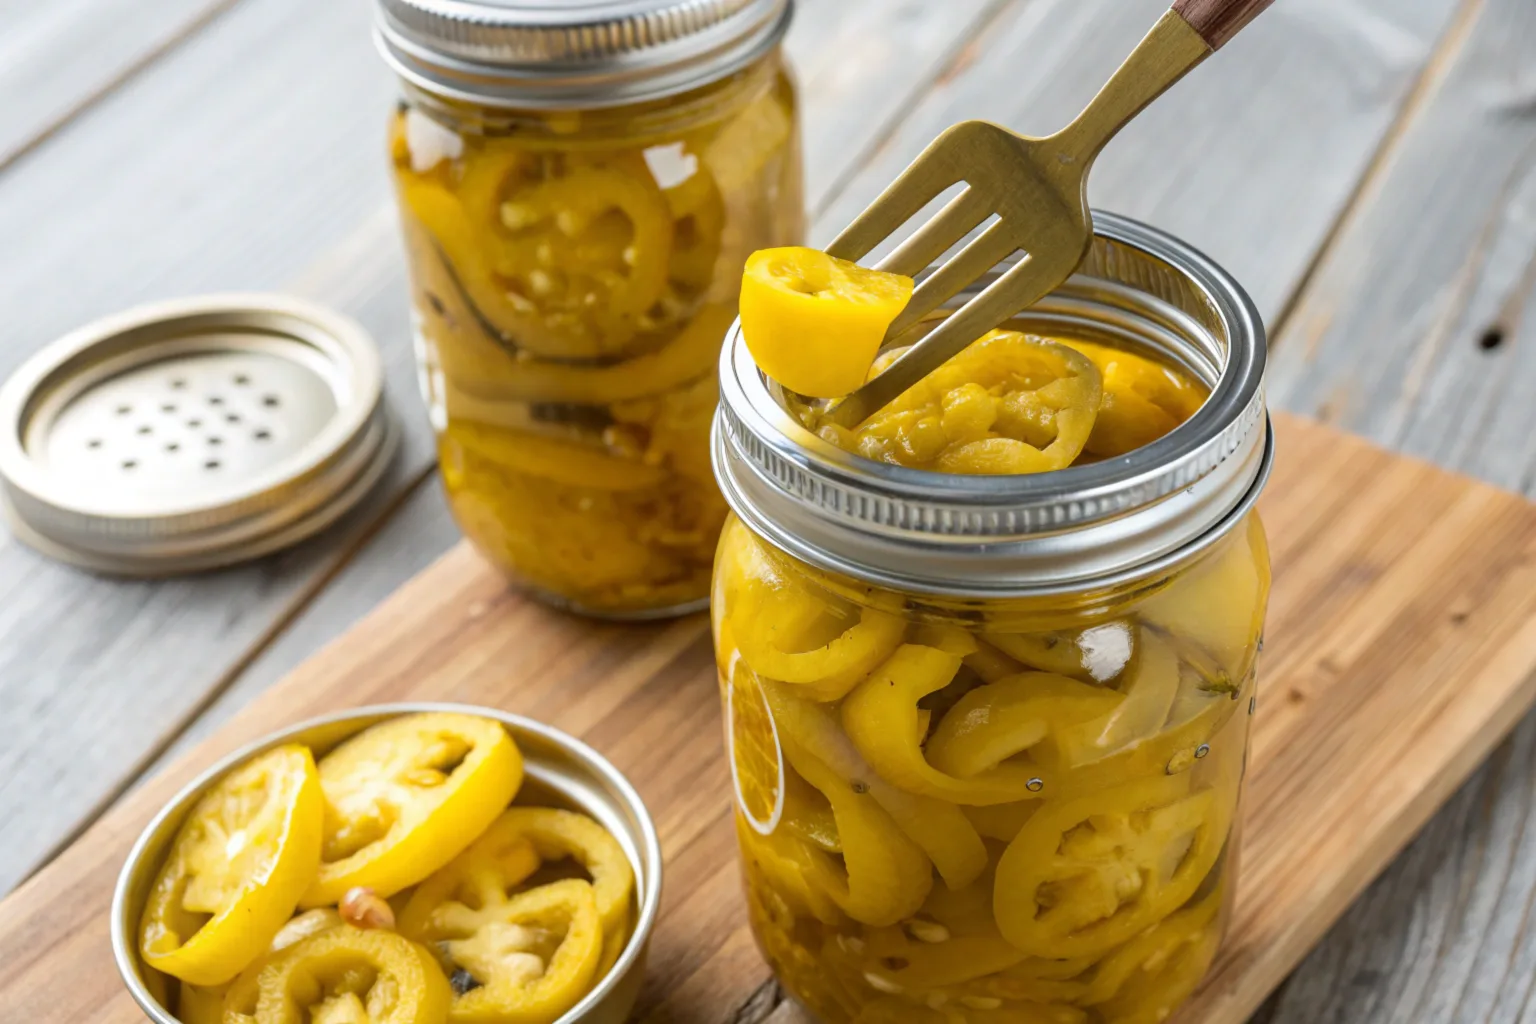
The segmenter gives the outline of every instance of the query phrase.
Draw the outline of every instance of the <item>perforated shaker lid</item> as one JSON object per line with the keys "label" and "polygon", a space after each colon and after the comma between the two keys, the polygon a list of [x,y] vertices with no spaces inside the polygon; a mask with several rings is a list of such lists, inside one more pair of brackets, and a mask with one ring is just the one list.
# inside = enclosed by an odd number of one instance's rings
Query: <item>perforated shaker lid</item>
{"label": "perforated shaker lid", "polygon": [[164,575],[206,569],[259,557],[313,535],[358,503],[380,479],[396,447],[396,433],[383,400],[381,361],[375,344],[359,324],[314,304],[283,296],[235,294],[211,296],[146,305],[90,324],[43,348],[0,387],[0,511],[17,537],[44,553],[98,571],[122,575]]}

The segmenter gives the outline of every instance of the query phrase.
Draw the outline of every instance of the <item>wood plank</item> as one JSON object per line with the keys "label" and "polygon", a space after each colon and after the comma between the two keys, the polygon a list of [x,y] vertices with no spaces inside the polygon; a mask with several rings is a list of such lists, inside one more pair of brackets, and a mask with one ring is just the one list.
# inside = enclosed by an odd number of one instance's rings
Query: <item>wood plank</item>
{"label": "wood plank", "polygon": [[[1505,726],[1536,697],[1536,504],[1307,422],[1281,416],[1277,473],[1263,503],[1276,568],[1261,706],[1255,721],[1236,922],[1215,974],[1182,1024],[1239,1024],[1496,742]],[[710,640],[702,616],[651,627],[594,624],[555,614],[507,591],[493,571],[461,545],[159,776],[120,802],[65,853],[0,904],[0,1005],[37,1024],[136,1019],[111,967],[104,917],[114,876],[135,833],[178,785],[224,750],[286,723],[330,709],[383,700],[429,698],[483,703],[532,715],[583,736],[631,776],[657,818],[670,878],[638,1020],[720,1022],[767,1013],[775,999],[746,932],[734,854]]]}
{"label": "wood plank", "polygon": [[[382,342],[394,404],[407,428],[407,442],[390,481],[350,522],[292,553],[229,572],[150,585],[99,580],[47,562],[0,533],[0,729],[20,739],[0,752],[0,892],[5,891],[143,772],[232,683],[433,463],[432,444],[417,400],[400,250],[382,152],[383,124],[395,87],[372,47],[367,3],[311,5],[302,0],[247,0],[63,129],[0,177],[0,231],[29,245],[0,254],[0,298],[10,313],[0,344],[0,377],[46,341],[84,320],[142,300],[198,291],[280,288],[316,297],[359,318]],[[825,85],[829,100],[806,102],[808,164],[829,181],[853,158],[837,102],[861,103],[871,126],[883,125],[921,83],[913,71],[941,62],[995,0],[962,0],[940,24],[922,3],[811,3],[790,48]],[[436,529],[410,539],[411,557],[374,576],[368,588],[319,608],[323,629],[301,628],[249,677],[271,680],[308,652],[301,640],[327,638],[449,543],[448,526],[440,517]],[[885,44],[855,47],[882,11],[893,14]],[[833,46],[851,55],[841,65],[825,56]]]}
{"label": "wood plank", "polygon": [[52,0],[45,4],[16,0],[0,3],[0,85],[0,169],[13,161],[132,75],[192,35],[238,0]]}
{"label": "wood plank", "polygon": [[[1490,0],[1468,5],[1414,111],[1281,333],[1270,377],[1271,399],[1512,489],[1536,494],[1535,325],[1528,314],[1536,305],[1536,123],[1532,118],[1536,60],[1536,10],[1518,0]],[[1536,836],[1532,833],[1536,747],[1536,719],[1527,719],[1307,959],[1270,1009],[1269,1024],[1373,1024],[1408,1020],[1467,1021],[1507,1024],[1530,1019],[1536,941],[1530,910],[1536,898]],[[1498,614],[1486,605],[1470,614]]]}

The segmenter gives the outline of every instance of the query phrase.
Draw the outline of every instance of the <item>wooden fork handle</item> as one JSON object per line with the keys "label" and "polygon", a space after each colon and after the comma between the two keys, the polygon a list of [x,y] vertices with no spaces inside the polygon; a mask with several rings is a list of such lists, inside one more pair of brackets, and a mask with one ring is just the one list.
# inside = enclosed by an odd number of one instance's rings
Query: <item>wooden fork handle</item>
{"label": "wooden fork handle", "polygon": [[1213,51],[1219,49],[1270,5],[1274,0],[1177,0],[1171,9],[1183,18],[1203,38]]}

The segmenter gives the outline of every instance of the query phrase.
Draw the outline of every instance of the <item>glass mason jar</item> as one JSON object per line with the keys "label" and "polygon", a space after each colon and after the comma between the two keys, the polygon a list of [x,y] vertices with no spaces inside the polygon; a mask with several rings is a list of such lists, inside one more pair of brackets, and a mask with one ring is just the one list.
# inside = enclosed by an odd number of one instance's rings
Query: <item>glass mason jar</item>
{"label": "glass mason jar", "polygon": [[779,44],[791,14],[788,0],[631,0],[571,10],[534,1],[378,0],[380,46],[402,80],[403,98],[391,125],[391,152],[409,263],[422,384],[438,439],[442,477],[454,515],[471,542],[513,581],[554,603],[599,616],[643,618],[697,609],[706,602],[714,545],[727,510],[712,480],[707,449],[720,345],[736,313],[742,265],[753,249],[798,243],[804,231],[796,96]]}
{"label": "glass mason jar", "polygon": [[1046,474],[1010,478],[938,474],[865,460],[829,444],[800,424],[733,334],[721,359],[722,401],[713,439],[717,477],[734,512],[719,542],[712,610],[749,912],[756,939],[786,989],[824,1021],[1105,1023],[1160,1022],[1197,987],[1219,945],[1234,889],[1238,812],[1269,579],[1265,534],[1253,508],[1271,461],[1263,393],[1263,326],[1249,299],[1224,272],[1176,240],[1125,219],[1100,213],[1093,252],[1076,278],[1009,326],[1044,336],[1116,346],[1181,369],[1211,390],[1189,421],[1129,454]]}

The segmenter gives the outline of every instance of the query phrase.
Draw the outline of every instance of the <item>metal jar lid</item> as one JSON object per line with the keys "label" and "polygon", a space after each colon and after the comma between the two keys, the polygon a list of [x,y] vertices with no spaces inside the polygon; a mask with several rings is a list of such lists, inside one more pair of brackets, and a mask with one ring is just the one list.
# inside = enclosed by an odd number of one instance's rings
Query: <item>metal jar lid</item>
{"label": "metal jar lid", "polygon": [[682,92],[720,78],[744,66],[771,49],[788,29],[793,0],[376,0],[377,39],[387,61],[404,80],[431,93],[469,102],[537,109],[600,107],[643,101]]}
{"label": "metal jar lid", "polygon": [[397,436],[383,399],[381,362],[377,348],[359,324],[319,306],[283,296],[218,295],[147,305],[88,325],[43,348],[0,387],[0,511],[17,537],[48,555],[100,572],[138,576],[189,572],[239,562],[286,547],[320,530],[352,507],[378,483],[396,447]]}
{"label": "metal jar lid", "polygon": [[1018,330],[1114,344],[1170,358],[1213,389],[1196,415],[1160,440],[1120,457],[1033,476],[967,476],[920,471],[867,460],[829,444],[802,426],[754,364],[736,326],[728,337],[720,362],[721,402],[714,426],[713,453],[716,477],[732,510],[758,534],[804,562],[878,585],[913,593],[973,597],[1058,593],[1110,585],[1159,571],[1191,557],[1240,521],[1256,500],[1272,463],[1272,442],[1264,402],[1265,336],[1261,317],[1239,284],[1207,257],[1173,237],[1118,215],[1095,212],[1096,237],[1088,258],[1069,282],[1009,324]]}

